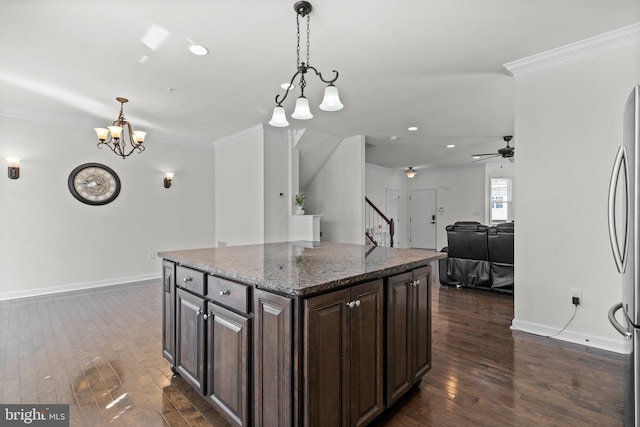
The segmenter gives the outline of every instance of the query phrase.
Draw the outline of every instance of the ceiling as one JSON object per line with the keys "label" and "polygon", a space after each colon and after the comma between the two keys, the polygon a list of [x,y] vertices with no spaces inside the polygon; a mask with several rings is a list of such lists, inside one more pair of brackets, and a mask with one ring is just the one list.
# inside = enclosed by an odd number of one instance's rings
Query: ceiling
{"label": "ceiling", "polygon": [[[0,9],[0,114],[55,120],[87,127],[87,138],[96,138],[92,128],[104,126],[118,117],[117,96],[130,98],[123,111],[135,128],[149,132],[145,143],[150,150],[154,141],[205,145],[269,120],[281,84],[290,80],[296,68],[294,0],[55,0],[3,0]],[[311,15],[311,63],[327,77],[334,68],[341,74],[336,82],[345,109],[331,113],[318,110],[325,84],[309,74],[306,92],[315,118],[304,122],[289,118],[290,129],[307,128],[343,137],[366,135],[367,162],[391,168],[435,168],[470,164],[472,153],[488,153],[504,146],[501,136],[514,133],[514,83],[502,64],[640,22],[639,0],[580,0],[400,0],[316,0]],[[167,32],[166,40],[152,48],[141,41],[151,27],[158,26]],[[208,56],[195,56],[187,50],[191,43],[207,46]],[[283,104],[290,116],[298,88]],[[407,131],[408,126],[418,126],[418,131]],[[518,146],[517,134],[511,145]]]}

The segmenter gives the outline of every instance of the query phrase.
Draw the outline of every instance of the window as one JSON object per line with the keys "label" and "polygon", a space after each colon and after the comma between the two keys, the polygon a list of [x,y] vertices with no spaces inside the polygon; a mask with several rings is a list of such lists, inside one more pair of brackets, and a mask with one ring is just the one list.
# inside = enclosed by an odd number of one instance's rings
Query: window
{"label": "window", "polygon": [[490,224],[492,225],[513,221],[512,185],[512,178],[491,178],[490,212]]}

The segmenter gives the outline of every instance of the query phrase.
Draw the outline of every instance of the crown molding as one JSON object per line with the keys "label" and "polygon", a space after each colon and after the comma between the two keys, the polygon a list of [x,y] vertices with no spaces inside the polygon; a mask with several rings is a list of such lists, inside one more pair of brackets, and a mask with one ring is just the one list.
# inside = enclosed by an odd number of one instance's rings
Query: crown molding
{"label": "crown molding", "polygon": [[370,163],[365,163],[365,169],[368,170],[375,171],[401,176],[405,175],[404,171],[399,169],[382,166]]}
{"label": "crown molding", "polygon": [[[71,116],[67,114],[61,114],[36,110],[28,108],[5,104],[0,104],[0,117],[4,117],[41,123],[57,126],[64,126],[79,129],[93,129],[96,123],[95,119],[85,119],[75,116]],[[192,147],[207,148],[211,149],[211,142],[191,139],[180,136],[163,133],[155,131],[151,134],[154,141],[176,145],[180,145]]]}
{"label": "crown molding", "polygon": [[264,132],[264,128],[263,124],[258,124],[251,127],[227,136],[218,140],[212,143],[215,149],[234,144],[243,141],[249,137],[256,136],[263,136]]}
{"label": "crown molding", "polygon": [[640,23],[636,23],[631,25],[560,47],[556,48],[514,61],[507,63],[503,65],[509,74],[516,78],[522,74],[543,69],[578,58],[600,53],[607,50],[620,48],[640,40]]}

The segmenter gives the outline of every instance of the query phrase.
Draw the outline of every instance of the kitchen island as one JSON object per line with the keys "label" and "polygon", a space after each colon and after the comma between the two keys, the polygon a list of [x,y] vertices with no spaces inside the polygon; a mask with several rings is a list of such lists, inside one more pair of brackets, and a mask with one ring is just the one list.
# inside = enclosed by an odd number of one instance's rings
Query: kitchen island
{"label": "kitchen island", "polygon": [[175,372],[197,389],[232,425],[245,426],[335,426],[366,425],[415,385],[431,367],[431,262],[447,256],[439,252],[330,243],[285,242],[268,244],[160,252],[163,262],[163,354]]}

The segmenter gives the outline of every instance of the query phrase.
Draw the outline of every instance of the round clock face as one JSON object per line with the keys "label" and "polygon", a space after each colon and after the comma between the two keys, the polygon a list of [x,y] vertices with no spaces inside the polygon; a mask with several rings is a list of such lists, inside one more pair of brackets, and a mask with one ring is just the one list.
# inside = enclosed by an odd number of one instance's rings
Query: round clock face
{"label": "round clock face", "polygon": [[68,186],[71,193],[77,200],[90,205],[102,205],[107,204],[114,200],[119,194],[121,185],[119,178],[115,172],[107,166],[97,163],[86,163],[75,168],[68,177]]}

